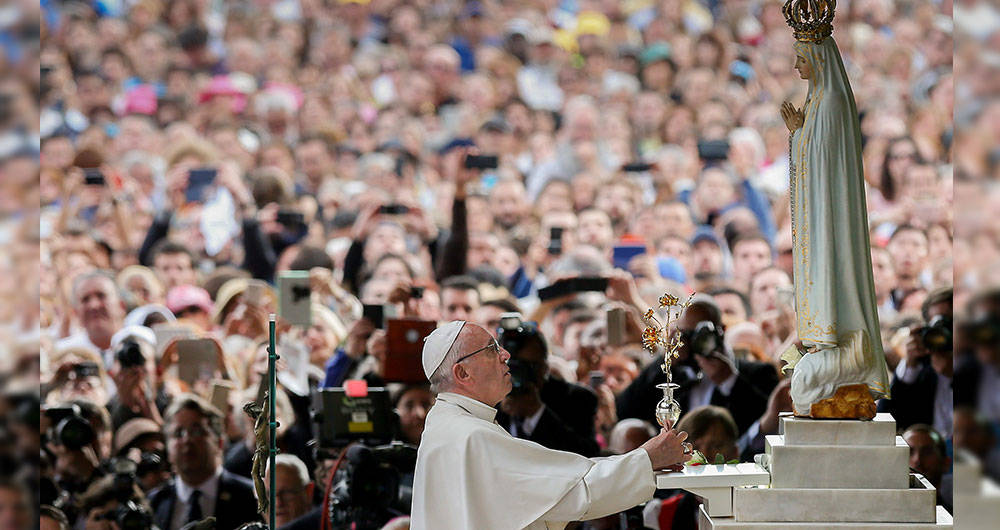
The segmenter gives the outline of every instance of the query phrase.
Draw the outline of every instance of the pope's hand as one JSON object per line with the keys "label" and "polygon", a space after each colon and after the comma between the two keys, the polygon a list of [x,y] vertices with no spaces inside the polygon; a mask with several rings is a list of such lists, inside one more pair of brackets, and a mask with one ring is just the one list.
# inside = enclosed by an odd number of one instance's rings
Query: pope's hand
{"label": "pope's hand", "polygon": [[660,470],[664,469],[679,470],[690,457],[691,445],[685,441],[689,435],[683,431],[662,429],[658,435],[644,443],[641,447],[646,450],[650,458],[654,470]]}

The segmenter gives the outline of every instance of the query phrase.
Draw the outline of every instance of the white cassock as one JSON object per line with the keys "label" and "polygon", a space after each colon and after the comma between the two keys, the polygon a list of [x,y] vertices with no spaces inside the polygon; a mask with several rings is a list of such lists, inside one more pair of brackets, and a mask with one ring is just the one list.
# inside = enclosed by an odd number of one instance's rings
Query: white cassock
{"label": "white cassock", "polygon": [[589,459],[576,454],[548,449],[534,442],[513,437],[495,422],[496,409],[476,400],[453,393],[441,393],[427,416],[418,452],[413,488],[411,528],[415,530],[482,529],[562,529],[567,522],[592,519],[619,512],[651,499],[655,490],[655,479],[649,455],[641,448],[620,456]]}

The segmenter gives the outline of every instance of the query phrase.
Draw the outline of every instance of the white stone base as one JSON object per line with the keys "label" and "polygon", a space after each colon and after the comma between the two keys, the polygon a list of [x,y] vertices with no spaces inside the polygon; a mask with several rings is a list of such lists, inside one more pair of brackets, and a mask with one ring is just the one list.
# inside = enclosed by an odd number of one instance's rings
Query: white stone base
{"label": "white stone base", "polygon": [[772,488],[792,488],[909,489],[909,475],[908,471],[909,447],[901,437],[895,437],[895,446],[786,445],[782,435],[766,436],[766,448]]}
{"label": "white stone base", "polygon": [[784,435],[785,445],[859,446],[895,446],[896,422],[889,413],[878,413],[872,421],[799,418],[787,413],[780,418],[780,434]]}
{"label": "white stone base", "polygon": [[[936,490],[922,475],[911,475],[911,488],[902,490],[884,489],[783,489],[739,487],[733,489],[733,519],[742,522],[862,522],[933,523],[936,519]],[[716,513],[710,509],[708,513],[714,517]]]}
{"label": "white stone base", "polygon": [[740,522],[731,517],[710,517],[703,507],[699,512],[698,530],[764,530],[768,529],[785,530],[816,530],[829,528],[851,530],[878,530],[893,529],[916,530],[941,530],[953,527],[953,518],[943,507],[937,506],[936,511],[936,521],[932,523],[886,523],[842,522]]}

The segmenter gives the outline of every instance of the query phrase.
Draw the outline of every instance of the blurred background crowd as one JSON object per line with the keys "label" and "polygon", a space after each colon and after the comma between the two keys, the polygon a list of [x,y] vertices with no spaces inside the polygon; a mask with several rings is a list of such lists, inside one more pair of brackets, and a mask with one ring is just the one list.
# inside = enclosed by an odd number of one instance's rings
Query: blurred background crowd
{"label": "blurred background crowd", "polygon": [[[522,388],[501,403],[501,423],[513,434],[589,456],[627,452],[652,435],[660,362],[641,348],[643,316],[665,292],[693,302],[673,326],[688,342],[674,368],[686,431],[709,460],[751,460],[791,404],[779,357],[796,339],[792,294],[787,130],[778,111],[783,100],[801,106],[808,84],[794,72],[793,41],[777,0],[632,0],[444,1],[352,0],[47,0],[2,9],[0,107],[2,274],[3,437],[0,523],[16,529],[40,502],[45,528],[121,528],[136,521],[175,529],[212,514],[222,529],[252,520],[249,478],[255,433],[241,405],[256,397],[266,359],[267,316],[278,309],[277,277],[302,270],[311,287],[311,325],[280,324],[278,519],[290,527],[315,528],[341,452],[316,446],[310,392],[360,378],[391,389],[398,440],[416,445],[433,396],[426,386],[386,382],[385,361],[395,343],[364,307],[383,306],[385,315],[429,321],[470,320],[496,331],[504,312],[524,315],[514,358],[523,361]],[[950,461],[957,447],[973,452],[992,476],[1000,474],[1000,290],[1000,227],[990,212],[1000,211],[1000,105],[996,95],[1000,11],[980,0],[841,0],[834,27],[860,112],[876,294],[895,398],[878,406],[894,415],[914,452],[910,464],[938,485],[947,506]],[[663,492],[641,512],[586,523],[586,528],[692,528],[695,500],[682,492]],[[178,337],[210,339],[213,364],[192,374],[174,342]],[[606,290],[538,296],[541,288],[576,277],[606,279]],[[371,515],[375,529],[406,512],[403,501]],[[481,167],[466,167],[468,155],[486,155]]]}

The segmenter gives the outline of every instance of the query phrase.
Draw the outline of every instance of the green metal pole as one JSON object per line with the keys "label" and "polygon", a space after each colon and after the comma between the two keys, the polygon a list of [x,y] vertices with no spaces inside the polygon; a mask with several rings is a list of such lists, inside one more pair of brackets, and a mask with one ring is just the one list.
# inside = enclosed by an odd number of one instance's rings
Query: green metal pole
{"label": "green metal pole", "polygon": [[277,453],[276,442],[276,429],[277,425],[275,413],[276,391],[276,318],[274,314],[269,315],[269,340],[268,373],[269,392],[268,396],[269,440],[269,462],[268,467],[270,471],[269,484],[269,522],[268,529],[276,530],[276,513],[274,508],[276,500],[276,480],[275,457]]}

